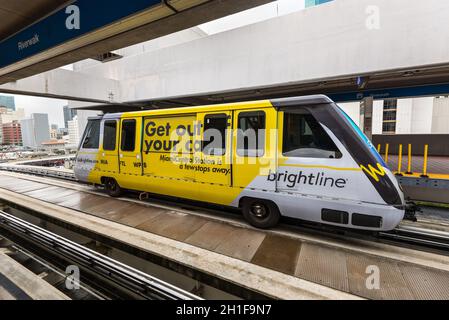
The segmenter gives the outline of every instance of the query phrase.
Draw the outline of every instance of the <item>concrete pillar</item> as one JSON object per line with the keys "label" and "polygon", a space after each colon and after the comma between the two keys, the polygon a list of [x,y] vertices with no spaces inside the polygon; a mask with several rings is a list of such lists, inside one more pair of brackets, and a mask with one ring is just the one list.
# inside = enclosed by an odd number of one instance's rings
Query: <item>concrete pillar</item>
{"label": "concrete pillar", "polygon": [[367,137],[371,140],[372,140],[373,118],[373,98],[371,97],[366,97],[361,101],[360,106],[360,126]]}

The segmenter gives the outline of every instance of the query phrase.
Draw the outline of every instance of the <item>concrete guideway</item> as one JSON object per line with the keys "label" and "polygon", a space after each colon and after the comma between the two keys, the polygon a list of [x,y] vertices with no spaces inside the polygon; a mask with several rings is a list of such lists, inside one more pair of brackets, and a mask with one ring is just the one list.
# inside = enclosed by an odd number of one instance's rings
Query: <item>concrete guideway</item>
{"label": "concrete guideway", "polygon": [[0,252],[0,300],[15,300],[14,293],[9,291],[12,283],[13,290],[27,296],[27,298],[34,300],[69,300],[71,299],[35,274],[8,256],[4,253]]}
{"label": "concrete guideway", "polygon": [[[196,270],[276,298],[293,299],[354,298],[358,296],[373,299],[449,299],[449,258],[433,254],[370,242],[352,239],[325,239],[284,231],[264,232],[250,228],[241,223],[220,221],[210,217],[152,205],[143,206],[132,201],[112,199],[87,191],[88,187],[65,182],[55,181],[2,172],[0,198],[48,215],[65,223],[78,226],[139,248]],[[379,266],[381,274],[381,290],[366,290],[366,268],[371,265]]]}

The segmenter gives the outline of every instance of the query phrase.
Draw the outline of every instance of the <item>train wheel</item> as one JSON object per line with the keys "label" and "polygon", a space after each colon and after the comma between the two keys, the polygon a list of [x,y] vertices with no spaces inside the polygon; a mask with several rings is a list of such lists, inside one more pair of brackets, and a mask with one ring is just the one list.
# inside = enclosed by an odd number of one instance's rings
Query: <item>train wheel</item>
{"label": "train wheel", "polygon": [[111,178],[107,178],[105,182],[105,188],[110,196],[113,197],[120,197],[123,193],[122,189],[121,188],[115,179]]}
{"label": "train wheel", "polygon": [[254,199],[248,199],[243,202],[242,208],[243,214],[246,220],[253,226],[258,228],[265,229],[271,228],[277,225],[279,221],[280,217],[280,213],[278,208],[273,202],[264,200]]}

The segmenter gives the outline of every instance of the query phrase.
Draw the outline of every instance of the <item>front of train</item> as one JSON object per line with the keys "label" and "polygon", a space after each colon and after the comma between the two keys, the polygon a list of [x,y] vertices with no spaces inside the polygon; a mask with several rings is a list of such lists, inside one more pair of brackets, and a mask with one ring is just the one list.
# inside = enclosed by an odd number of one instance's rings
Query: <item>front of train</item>
{"label": "front of train", "polygon": [[409,211],[410,215],[415,215],[409,209],[405,199],[403,189],[395,175],[390,169],[369,138],[364,134],[360,128],[336,103],[332,103],[332,108],[328,108],[328,116],[334,118],[333,121],[338,123],[339,127],[343,129],[338,132],[339,138],[342,143],[347,145],[347,149],[357,163],[360,167],[363,173],[369,180],[378,193],[389,208],[389,214],[383,217],[383,228],[388,230],[393,229],[401,222]]}
{"label": "front of train", "polygon": [[[298,108],[297,104],[311,114],[329,134],[344,154],[341,166],[345,165],[349,168],[337,168],[347,179],[347,184],[334,193],[334,199],[350,200],[339,210],[349,212],[348,227],[359,229],[385,231],[394,229],[404,218],[407,208],[403,191],[396,177],[384,161],[371,142],[349,116],[334,102],[326,96],[319,95],[315,96],[302,97],[301,100],[289,99],[280,99],[274,102],[278,109],[286,111]],[[330,161],[317,160],[317,164],[324,164]],[[332,161],[332,165],[339,166],[338,161]]]}

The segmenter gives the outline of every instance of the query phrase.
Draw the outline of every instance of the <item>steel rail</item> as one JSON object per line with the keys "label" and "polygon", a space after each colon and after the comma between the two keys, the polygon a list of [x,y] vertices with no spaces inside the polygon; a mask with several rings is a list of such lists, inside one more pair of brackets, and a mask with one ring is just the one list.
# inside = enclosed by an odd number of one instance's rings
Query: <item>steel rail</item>
{"label": "steel rail", "polygon": [[419,245],[440,249],[449,250],[449,233],[440,231],[421,228],[411,227],[403,227],[401,226],[390,232],[379,232],[379,237],[383,239],[387,239]]}
{"label": "steel rail", "polygon": [[0,210],[0,225],[8,230],[27,238],[51,251],[70,259],[109,280],[117,283],[124,288],[133,292],[145,298],[172,300],[202,300],[202,298],[174,286],[115,260],[84,247],[70,240],[64,238]]}

